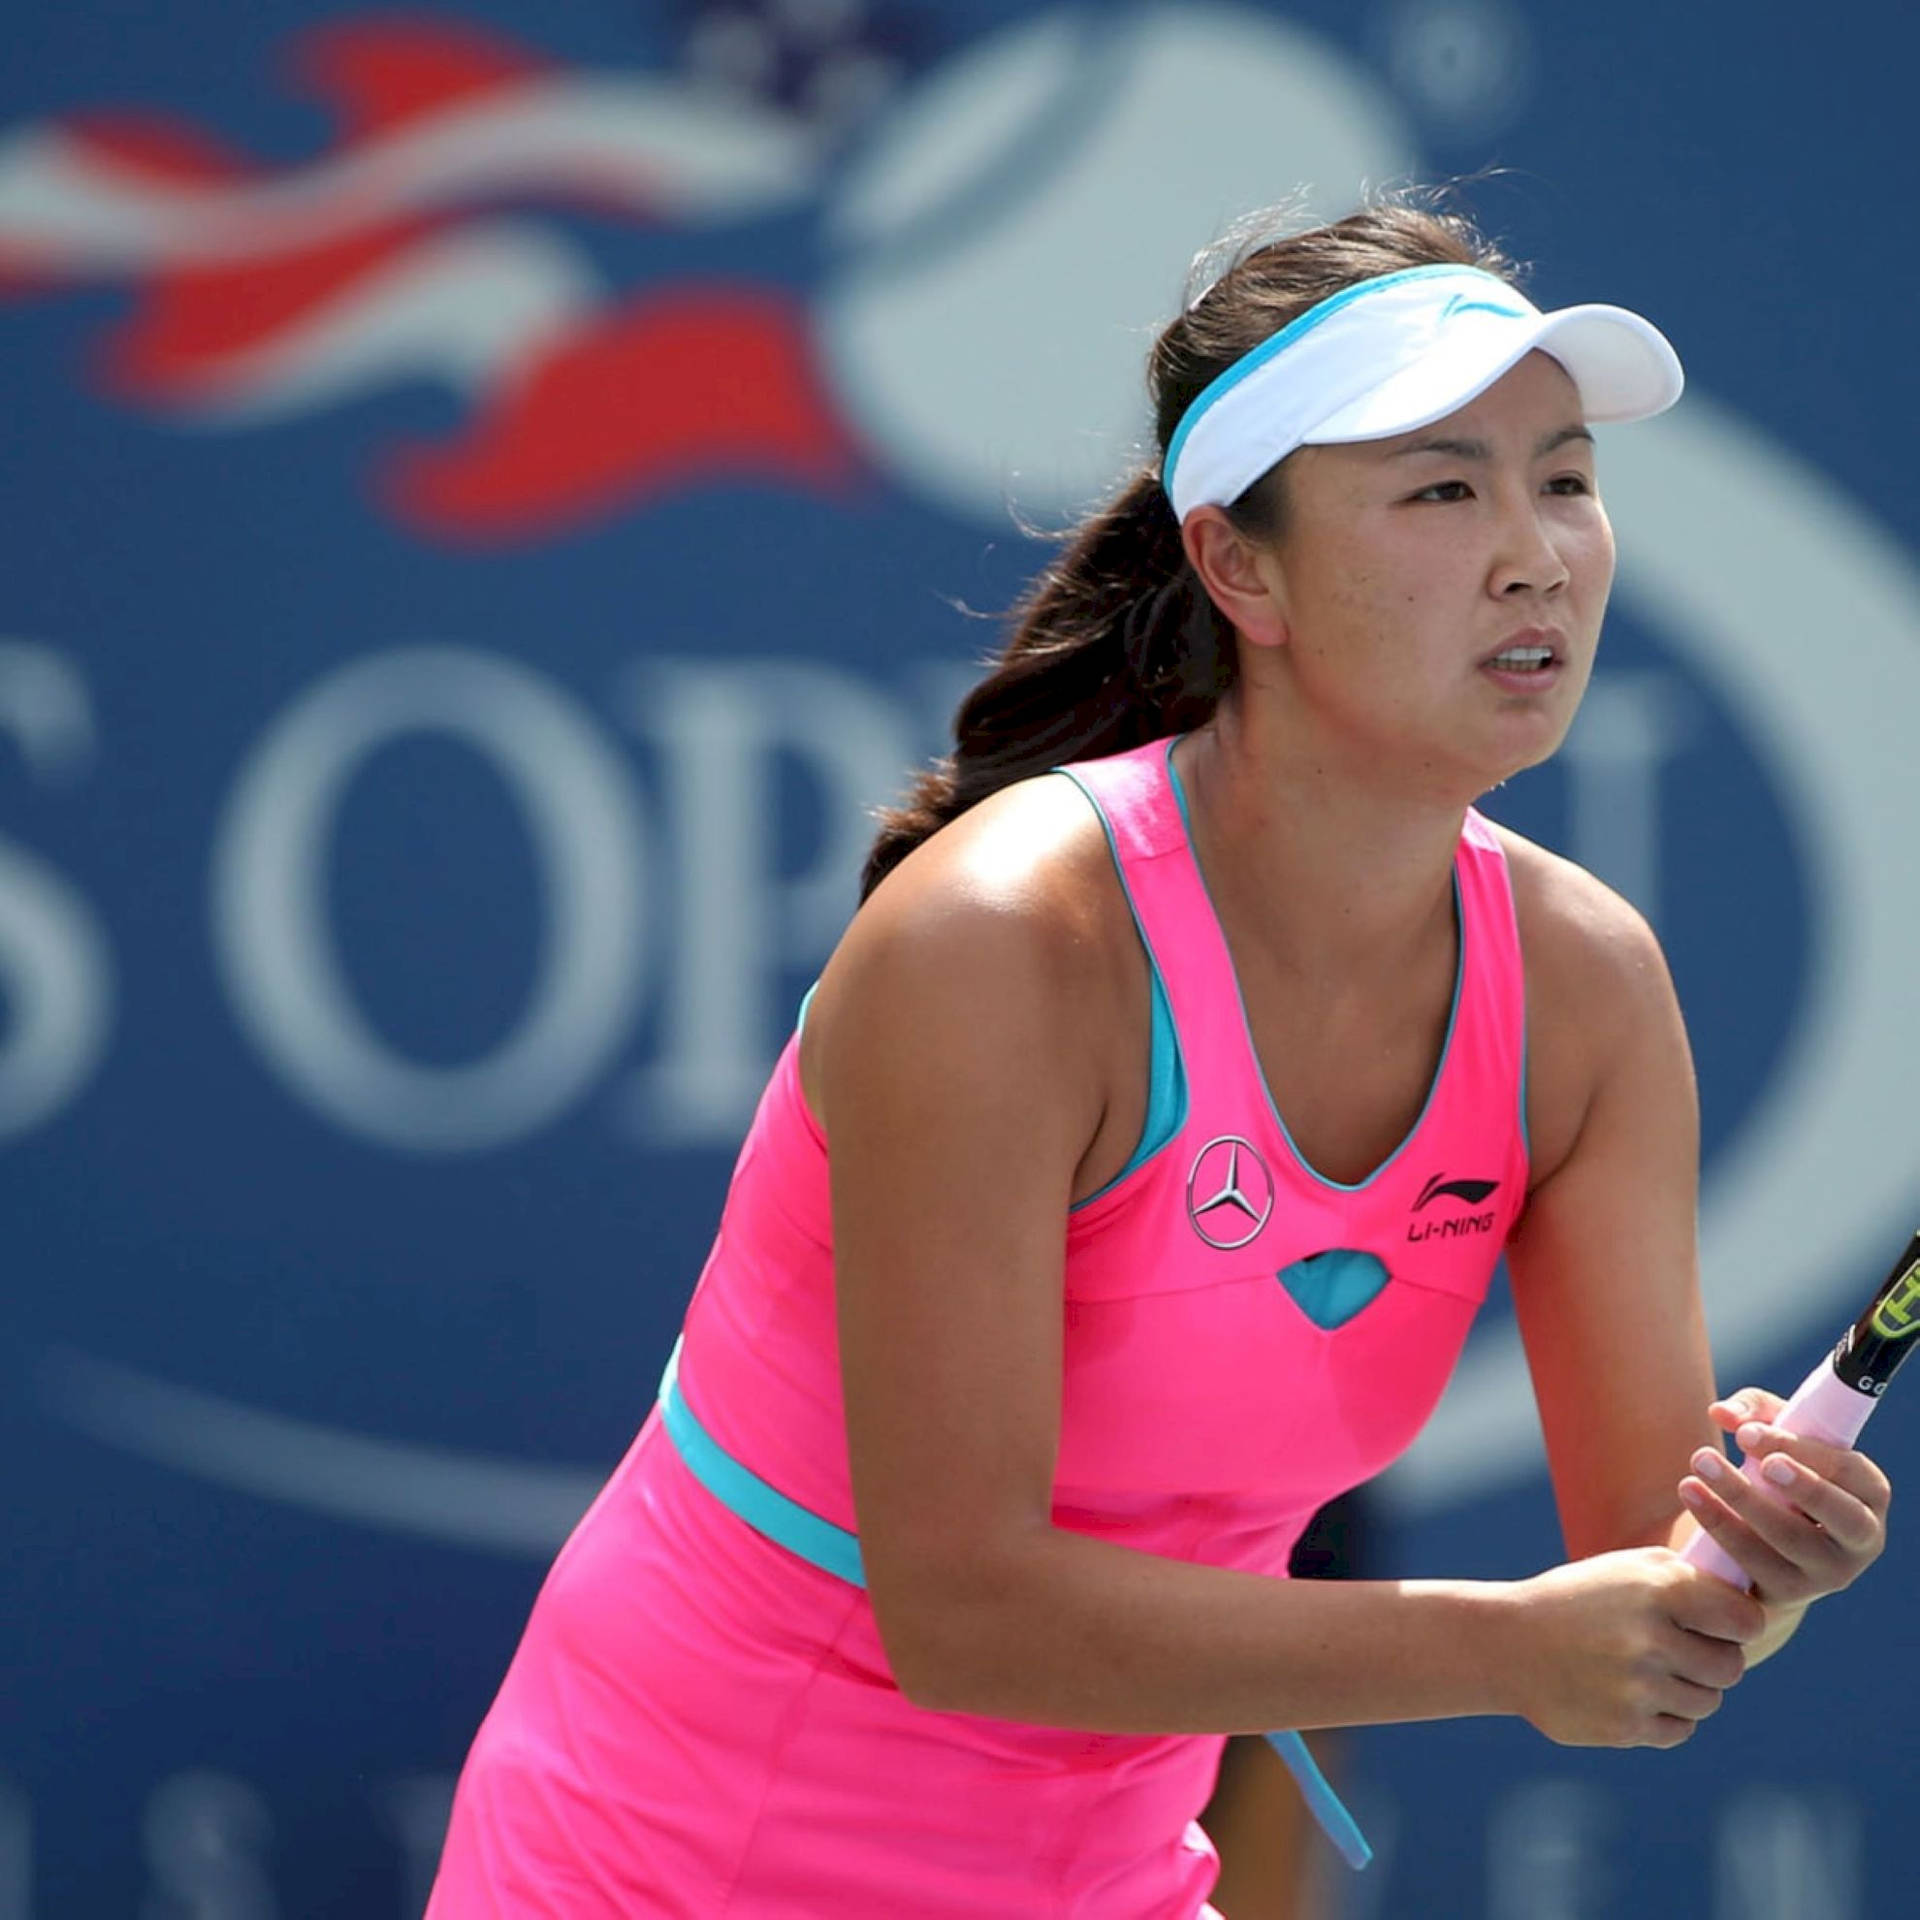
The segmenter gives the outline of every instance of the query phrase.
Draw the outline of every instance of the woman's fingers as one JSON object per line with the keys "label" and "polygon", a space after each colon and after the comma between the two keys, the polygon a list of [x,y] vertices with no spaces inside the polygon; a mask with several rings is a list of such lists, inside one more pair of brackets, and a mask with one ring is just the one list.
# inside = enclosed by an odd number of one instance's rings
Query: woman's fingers
{"label": "woman's fingers", "polygon": [[[1797,1558],[1757,1530],[1753,1517],[1757,1508],[1765,1508],[1770,1516],[1779,1517],[1782,1511],[1755,1491],[1723,1457],[1705,1448],[1694,1456],[1695,1474],[1680,1481],[1679,1495],[1700,1526],[1716,1540],[1749,1576],[1757,1596],[1770,1602],[1795,1601],[1808,1597],[1813,1585]],[[1798,1527],[1811,1535],[1811,1524],[1801,1519]]]}
{"label": "woman's fingers", "polygon": [[1711,1419],[1748,1455],[1747,1466],[1762,1476],[1764,1491],[1758,1491],[1714,1449],[1703,1449],[1692,1458],[1693,1475],[1681,1483],[1681,1498],[1698,1521],[1750,1574],[1758,1591],[1771,1600],[1807,1600],[1850,1584],[1882,1552],[1892,1488],[1876,1462],[1854,1449],[1787,1432],[1778,1423],[1786,1403],[1765,1388],[1745,1387],[1710,1406]]}
{"label": "woman's fingers", "polygon": [[[1684,1637],[1681,1646],[1694,1652],[1710,1651],[1715,1642],[1729,1644],[1739,1655],[1744,1669],[1744,1647],[1765,1636],[1770,1620],[1764,1603],[1718,1578],[1692,1568],[1665,1593],[1664,1608],[1670,1622]],[[1711,1674],[1697,1672],[1683,1661],[1675,1669],[1721,1685]]]}
{"label": "woman's fingers", "polygon": [[1746,1573],[1755,1596],[1768,1603],[1782,1603],[1807,1598],[1808,1580],[1800,1568],[1761,1538],[1740,1515],[1732,1511],[1713,1490],[1696,1478],[1682,1480],[1679,1495],[1697,1522]]}
{"label": "woman's fingers", "polygon": [[1666,1684],[1660,1704],[1661,1712],[1656,1718],[1673,1717],[1696,1723],[1716,1713],[1723,1703],[1723,1690],[1699,1685],[1674,1675]]}
{"label": "woman's fingers", "polygon": [[1761,1459],[1761,1476],[1777,1495],[1805,1514],[1849,1552],[1876,1555],[1882,1546],[1891,1490],[1888,1478],[1873,1460],[1855,1450],[1788,1433],[1772,1425],[1749,1421],[1735,1431],[1738,1442],[1748,1457]]}
{"label": "woman's fingers", "polygon": [[[1758,1594],[1773,1602],[1801,1602],[1844,1588],[1877,1557],[1884,1543],[1884,1511],[1869,1502],[1884,1495],[1884,1476],[1868,1462],[1841,1467],[1843,1451],[1768,1429],[1743,1429],[1768,1480],[1763,1492],[1714,1449],[1703,1448],[1692,1457],[1693,1475],[1681,1481],[1680,1496],[1698,1521],[1748,1573]],[[1814,1451],[1867,1495],[1867,1499],[1816,1470],[1804,1456]]]}
{"label": "woman's fingers", "polygon": [[1762,1601],[1658,1547],[1604,1554],[1549,1570],[1514,1589],[1528,1602],[1517,1615],[1516,1694],[1521,1712],[1548,1737],[1566,1744],[1621,1746],[1677,1745],[1699,1720],[1714,1712],[1745,1671],[1747,1646],[1768,1630],[1768,1615]]}
{"label": "woman's fingers", "polygon": [[1689,1632],[1670,1658],[1670,1672],[1676,1683],[1719,1694],[1737,1684],[1746,1671],[1746,1658],[1743,1646],[1735,1642]]}
{"label": "woman's fingers", "polygon": [[1651,1732],[1646,1744],[1660,1750],[1670,1750],[1686,1742],[1694,1733],[1698,1723],[1694,1720],[1678,1716],[1662,1714],[1655,1717],[1651,1725]]}
{"label": "woman's fingers", "polygon": [[1711,1404],[1709,1411],[1712,1418],[1726,1433],[1733,1434],[1742,1425],[1753,1421],[1770,1422],[1776,1419],[1786,1404],[1779,1396],[1765,1389],[1748,1387]]}
{"label": "woman's fingers", "polygon": [[1655,1722],[1671,1720],[1691,1725],[1716,1713],[1723,1703],[1725,1693],[1743,1677],[1746,1657],[1740,1644],[1684,1628],[1667,1643],[1661,1663],[1663,1669],[1649,1702]]}

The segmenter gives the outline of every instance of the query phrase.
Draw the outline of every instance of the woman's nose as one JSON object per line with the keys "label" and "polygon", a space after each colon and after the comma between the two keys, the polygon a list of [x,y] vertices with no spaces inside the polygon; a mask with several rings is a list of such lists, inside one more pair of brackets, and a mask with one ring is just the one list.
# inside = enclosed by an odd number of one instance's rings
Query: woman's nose
{"label": "woman's nose", "polygon": [[1550,594],[1564,587],[1570,576],[1567,562],[1531,498],[1523,505],[1517,502],[1502,515],[1500,540],[1489,586],[1497,596],[1506,597],[1533,593]]}

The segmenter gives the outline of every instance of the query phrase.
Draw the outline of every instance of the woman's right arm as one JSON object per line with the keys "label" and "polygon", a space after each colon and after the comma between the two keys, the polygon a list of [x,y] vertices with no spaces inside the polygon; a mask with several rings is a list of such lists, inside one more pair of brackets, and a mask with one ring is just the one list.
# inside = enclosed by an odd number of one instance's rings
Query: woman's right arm
{"label": "woman's right arm", "polygon": [[[1037,856],[1019,806],[994,803],[901,868],[861,911],[810,1012],[809,1088],[830,1143],[841,1361],[855,1501],[872,1604],[899,1685],[922,1705],[1085,1730],[1224,1733],[1514,1712],[1561,1740],[1670,1746],[1739,1673],[1738,1642],[1758,1629],[1758,1605],[1658,1549],[1609,1555],[1526,1582],[1291,1583],[1152,1555],[1055,1527],[1051,1515],[1062,1363],[1064,1221],[1079,1168],[1105,1118],[1114,1041],[1113,942],[1057,861]],[[1538,1660],[1510,1660],[1518,1634],[1557,1671],[1551,1699],[1528,1697]]]}

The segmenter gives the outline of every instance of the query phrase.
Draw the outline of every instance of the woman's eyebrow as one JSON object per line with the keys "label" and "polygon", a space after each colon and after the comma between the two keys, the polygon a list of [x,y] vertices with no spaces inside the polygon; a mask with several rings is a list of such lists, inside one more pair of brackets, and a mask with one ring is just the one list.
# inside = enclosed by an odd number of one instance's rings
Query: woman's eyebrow
{"label": "woman's eyebrow", "polygon": [[[1484,461],[1493,457],[1489,443],[1478,439],[1437,436],[1397,448],[1391,458],[1426,453],[1435,453],[1462,459]],[[1534,457],[1541,458],[1574,440],[1592,441],[1593,435],[1583,423],[1573,423],[1548,432],[1535,444]]]}
{"label": "woman's eyebrow", "polygon": [[1425,453],[1436,453],[1469,460],[1488,460],[1491,456],[1491,449],[1486,441],[1449,437],[1435,437],[1397,448],[1391,457],[1396,458]]}

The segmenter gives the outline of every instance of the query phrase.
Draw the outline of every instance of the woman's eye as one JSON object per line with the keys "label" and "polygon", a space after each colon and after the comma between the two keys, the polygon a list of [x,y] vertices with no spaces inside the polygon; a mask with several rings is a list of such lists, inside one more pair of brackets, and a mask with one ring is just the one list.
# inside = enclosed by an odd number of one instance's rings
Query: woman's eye
{"label": "woman's eye", "polygon": [[1592,492],[1591,484],[1585,476],[1577,473],[1558,475],[1548,483],[1547,490],[1551,493],[1570,496],[1583,496]]}
{"label": "woman's eye", "polygon": [[1446,480],[1421,489],[1413,498],[1422,501],[1450,502],[1463,500],[1471,497],[1471,490],[1466,482],[1459,480]]}

